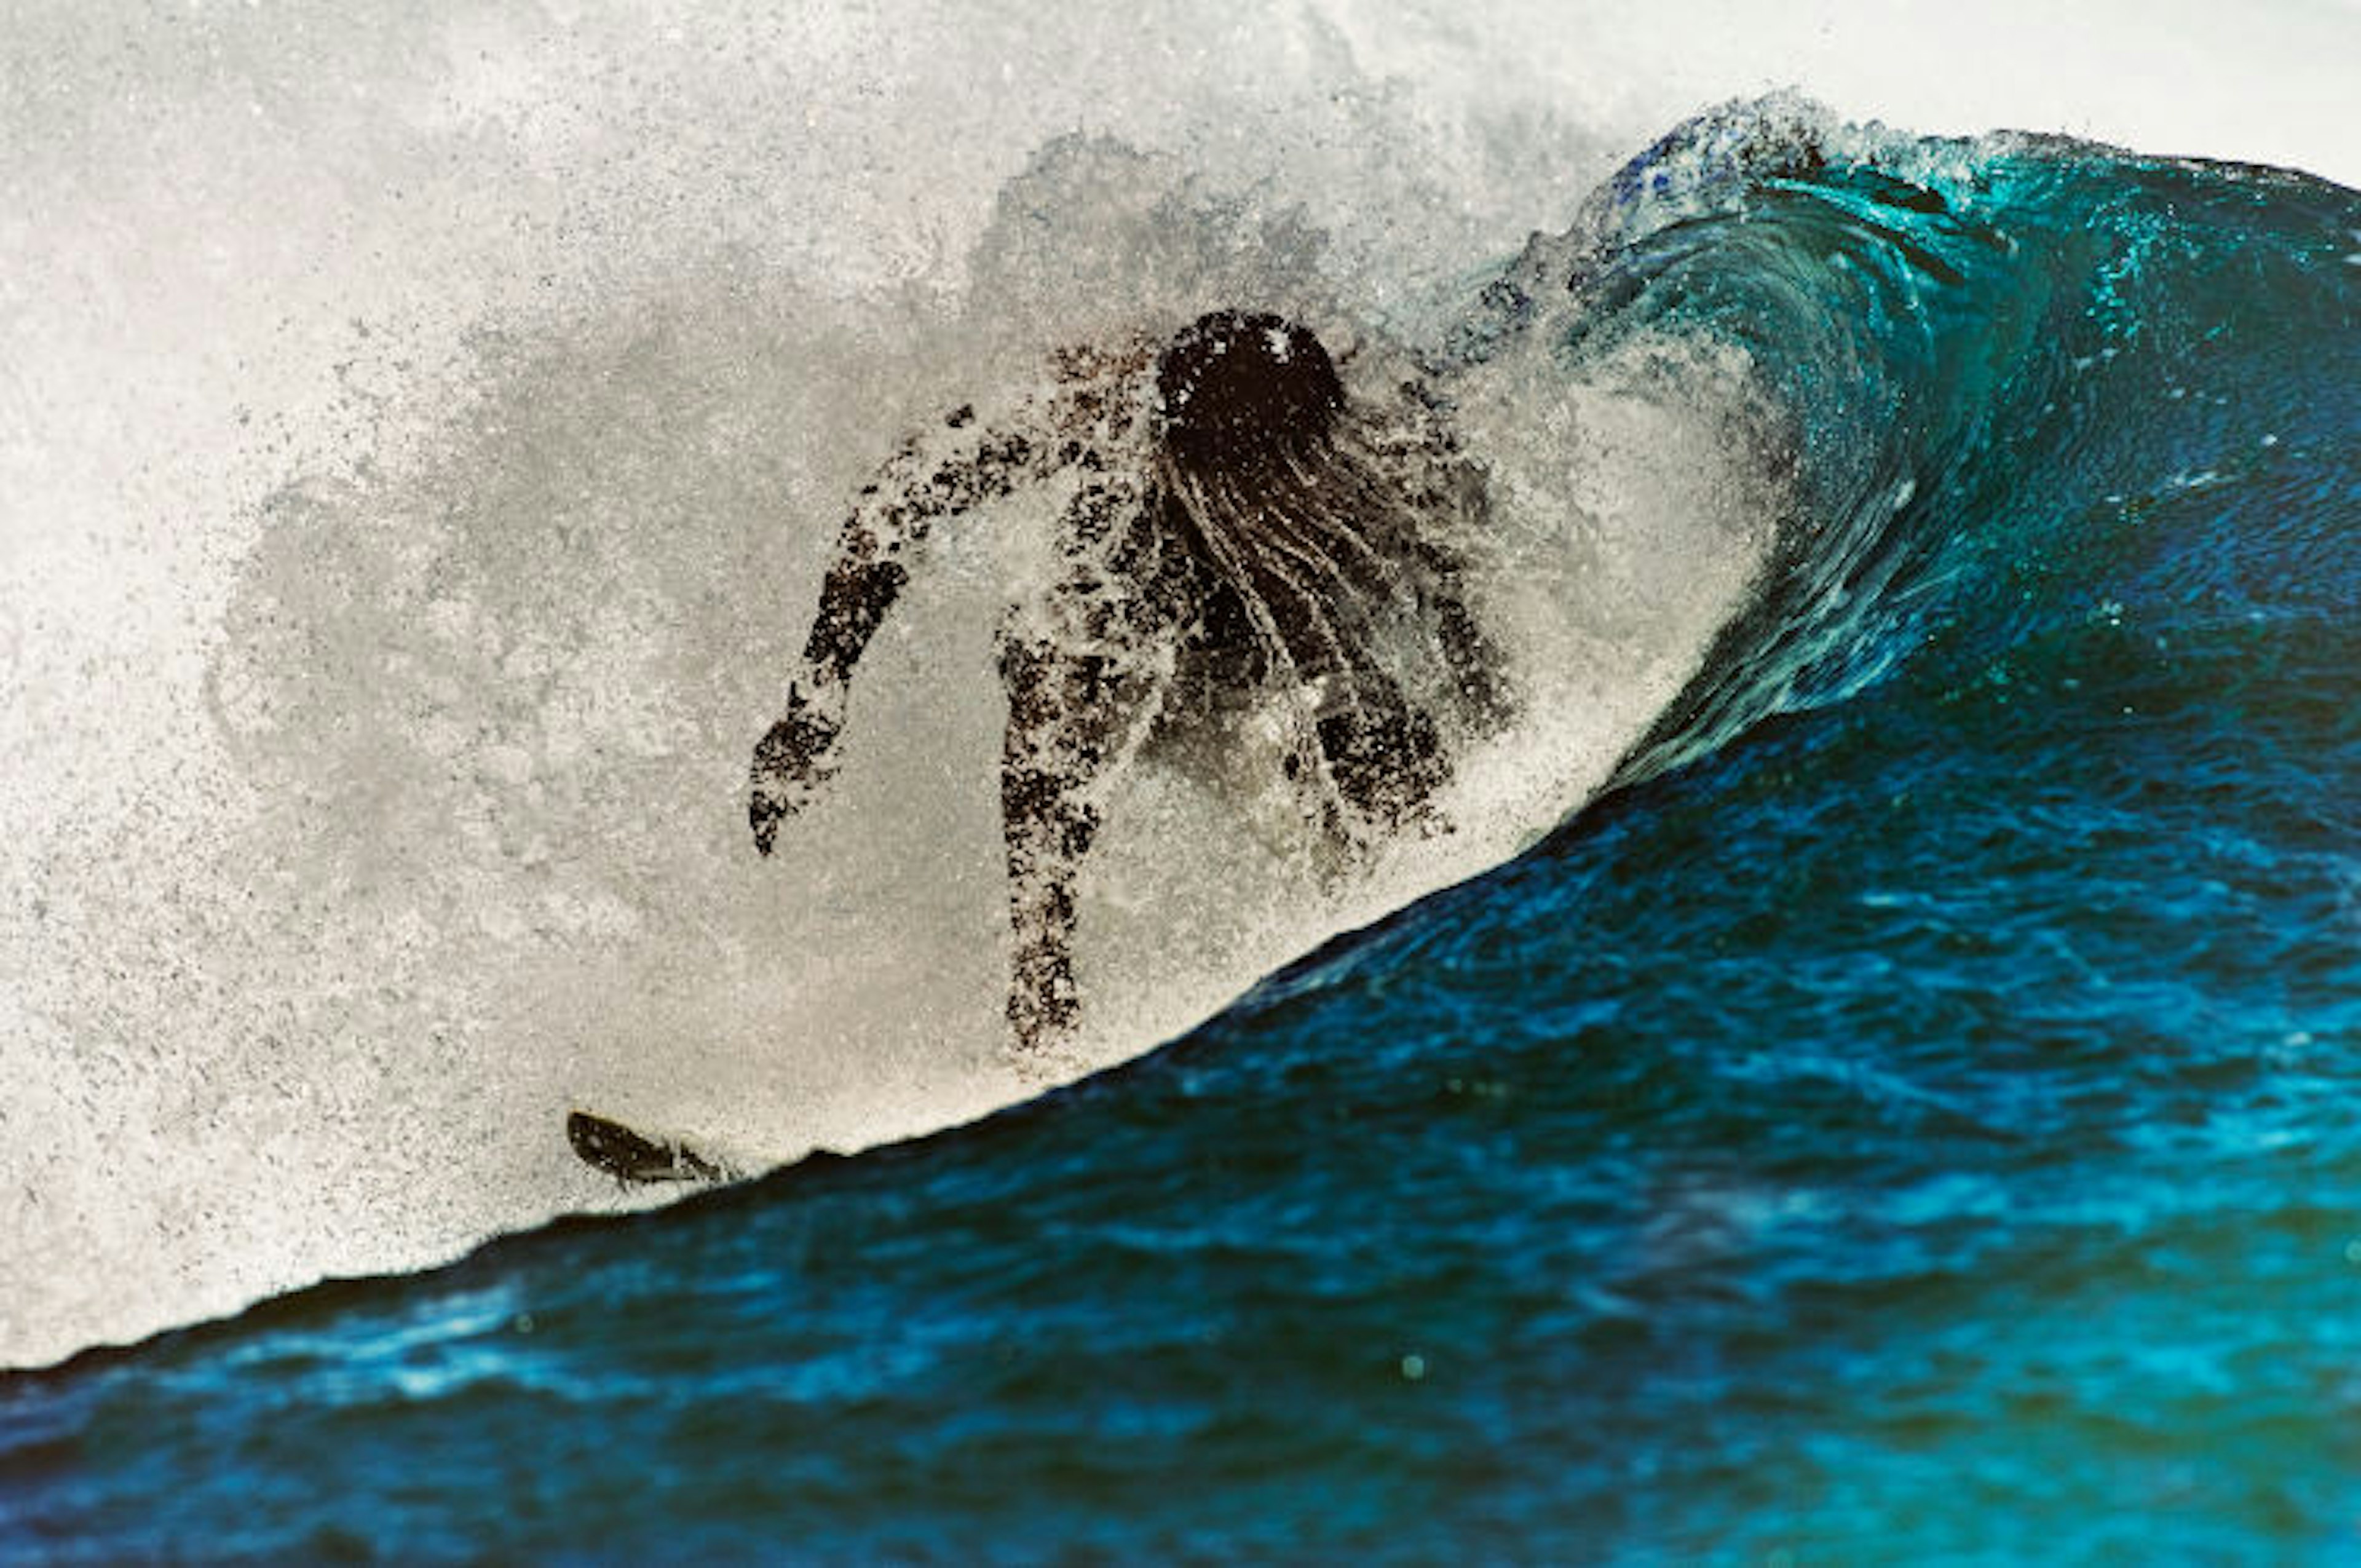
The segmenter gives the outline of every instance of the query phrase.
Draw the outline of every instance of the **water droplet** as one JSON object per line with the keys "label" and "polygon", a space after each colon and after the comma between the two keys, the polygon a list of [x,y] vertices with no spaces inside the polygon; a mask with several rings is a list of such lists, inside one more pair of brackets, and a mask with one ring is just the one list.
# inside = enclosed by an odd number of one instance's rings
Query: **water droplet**
{"label": "water droplet", "polygon": [[[1426,1366],[1423,1357],[1416,1354],[1410,1354],[1402,1356],[1400,1363],[1400,1375],[1406,1381],[1421,1381],[1425,1376]],[[2361,1244],[2356,1244],[2357,1247],[2361,1247]]]}

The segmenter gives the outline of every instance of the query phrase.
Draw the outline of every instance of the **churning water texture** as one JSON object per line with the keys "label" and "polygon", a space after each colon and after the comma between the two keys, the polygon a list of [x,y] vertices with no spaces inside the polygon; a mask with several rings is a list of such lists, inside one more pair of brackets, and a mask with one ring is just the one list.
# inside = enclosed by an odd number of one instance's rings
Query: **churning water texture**
{"label": "churning water texture", "polygon": [[1536,849],[1295,963],[1191,1036],[1138,1061],[968,1126],[848,1159],[823,1157],[658,1212],[554,1224],[435,1272],[318,1287],[217,1322],[0,1382],[0,1531],[12,1557],[997,1561],[2166,1558],[2349,1560],[2361,1542],[2361,195],[2291,172],[2143,157],[2059,139],[1915,142],[1773,102],[1681,127],[1603,188],[1569,236],[1535,244],[1463,314],[1452,352],[1481,357],[1541,334],[1569,374],[1645,336],[1739,348],[1780,413],[1766,452],[1789,499],[1755,593],[1614,778]]}

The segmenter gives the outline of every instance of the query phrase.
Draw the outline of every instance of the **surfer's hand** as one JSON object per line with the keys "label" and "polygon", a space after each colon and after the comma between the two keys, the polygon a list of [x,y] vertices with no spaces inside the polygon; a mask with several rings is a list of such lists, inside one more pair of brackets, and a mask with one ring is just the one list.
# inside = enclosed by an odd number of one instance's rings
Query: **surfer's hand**
{"label": "surfer's hand", "polygon": [[785,713],[767,732],[755,748],[751,773],[749,820],[759,853],[770,854],[780,820],[802,809],[839,768],[831,754],[841,728],[842,700],[840,688],[807,696],[798,685],[791,685]]}

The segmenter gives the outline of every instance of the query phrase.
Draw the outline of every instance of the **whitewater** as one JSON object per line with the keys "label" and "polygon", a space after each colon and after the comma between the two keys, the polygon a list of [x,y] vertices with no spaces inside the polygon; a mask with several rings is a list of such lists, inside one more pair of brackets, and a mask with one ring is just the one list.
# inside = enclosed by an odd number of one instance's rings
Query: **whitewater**
{"label": "whitewater", "polygon": [[[20,1362],[148,1331],[317,1277],[437,1263],[489,1234],[618,1200],[557,1135],[572,1106],[688,1133],[751,1168],[959,1122],[1170,1036],[1322,938],[1505,858],[1562,817],[1674,689],[1741,585],[1772,510],[1706,395],[1669,395],[1660,364],[1565,392],[1547,365],[1506,363],[1467,389],[1470,439],[1509,503],[1490,572],[1538,719],[1466,782],[1466,828],[1333,897],[1305,898],[1284,854],[1176,780],[1145,779],[1098,856],[1082,932],[1094,997],[1090,1035],[1060,1059],[1013,1058],[998,1020],[1005,915],[992,811],[999,714],[986,638],[1047,502],[1024,496],[945,541],[867,674],[844,778],[771,869],[746,853],[735,793],[807,621],[839,516],[906,429],[1023,386],[1047,349],[1239,301],[1303,312],[1333,336],[1441,334],[1469,270],[1532,225],[1531,195],[1602,154],[1578,126],[1521,103],[1469,103],[1431,126],[1403,82],[1367,76],[1336,24],[1306,16],[1202,71],[1202,90],[1140,96],[1104,123],[1093,83],[1147,67],[1156,38],[1110,28],[1104,61],[1041,83],[1022,108],[921,76],[899,93],[989,108],[990,137],[939,149],[923,119],[867,105],[885,33],[830,21],[767,43],[768,67],[716,69],[699,29],[677,27],[619,83],[620,21],[534,28],[489,18],[289,42],[266,18],[160,17],[126,46],[186,51],[170,113],[114,120],[71,100],[20,105],[60,216],[27,236],[58,276],[14,302],[23,337],[10,618],[12,769],[8,1232],[26,1255],[89,1260],[19,1280],[4,1337]],[[119,167],[128,215],[66,217]],[[946,71],[996,47],[988,33],[909,64]],[[304,74],[346,49],[379,50],[380,70]],[[1176,12],[1165,47],[1216,31]],[[1245,103],[1276,133],[1238,145]],[[60,48],[106,41],[59,18]],[[596,83],[588,104],[540,77]]]}
{"label": "whitewater", "polygon": [[[0,906],[0,1229],[19,1264],[0,1300],[0,1362],[25,1367],[228,1311],[325,1277],[421,1270],[559,1214],[640,1204],[573,1160],[559,1128],[576,1105],[696,1137],[753,1168],[966,1124],[1177,1037],[1301,954],[1541,844],[1601,787],[1672,773],[1775,711],[1837,705],[1908,657],[1919,551],[1885,529],[1967,461],[1951,449],[1829,455],[1818,379],[1782,380],[1774,345],[1666,330],[1647,313],[1569,357],[1565,345],[1658,277],[1652,242],[1733,220],[1714,183],[1754,154],[1861,161],[1957,204],[2013,143],[1912,141],[2006,124],[2361,180],[2345,93],[2361,27],[2350,7],[2288,5],[2262,43],[2191,12],[2139,69],[2031,13],[1979,19],[1979,46],[1835,13],[1795,23],[1503,6],[1483,16],[1341,3],[992,21],[924,5],[783,20],[555,6],[391,20],[205,8],[113,18],[36,10],[10,19],[0,296],[5,906]],[[952,539],[878,642],[837,795],[803,824],[784,873],[744,844],[744,751],[770,718],[847,503],[906,430],[1031,388],[1045,350],[1239,302],[1292,312],[1329,338],[1436,364],[1503,523],[1477,576],[1530,718],[1465,772],[1445,836],[1404,846],[1347,888],[1307,888],[1286,843],[1180,777],[1142,775],[1093,873],[1083,916],[1094,1022],[1076,1052],[1047,1062],[1007,1052],[991,628],[1049,503],[1020,497]],[[1671,149],[1638,190],[1609,177],[1696,110],[1796,79],[1829,105],[1783,96]],[[2177,471],[2183,492],[2238,477],[2225,460]],[[1860,532],[1858,554],[1815,531],[1830,515]]]}

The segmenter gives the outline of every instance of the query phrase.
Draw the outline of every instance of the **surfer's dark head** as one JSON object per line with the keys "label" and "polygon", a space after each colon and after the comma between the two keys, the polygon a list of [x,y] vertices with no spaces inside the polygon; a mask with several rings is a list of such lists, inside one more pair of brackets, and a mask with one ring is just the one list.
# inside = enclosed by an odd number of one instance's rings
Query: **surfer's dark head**
{"label": "surfer's dark head", "polygon": [[1345,399],[1333,359],[1311,330],[1272,313],[1222,310],[1203,315],[1176,334],[1159,357],[1157,375],[1164,445],[1177,463],[1194,468],[1250,466],[1315,447],[1326,438]]}

